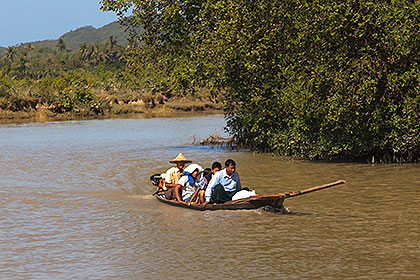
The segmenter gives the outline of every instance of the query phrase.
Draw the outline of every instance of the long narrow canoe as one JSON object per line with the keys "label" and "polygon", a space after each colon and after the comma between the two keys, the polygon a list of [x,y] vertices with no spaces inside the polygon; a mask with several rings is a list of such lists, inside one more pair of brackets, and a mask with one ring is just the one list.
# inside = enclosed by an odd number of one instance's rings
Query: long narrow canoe
{"label": "long narrow canoe", "polygon": [[178,202],[174,200],[169,200],[165,199],[164,195],[160,193],[155,194],[156,198],[161,202],[171,205],[181,207],[204,211],[207,210],[230,210],[253,209],[257,209],[263,207],[268,206],[272,207],[276,209],[282,209],[284,199],[294,197],[301,195],[306,194],[346,183],[343,179],[335,182],[314,187],[295,192],[295,191],[283,193],[260,195],[252,196],[248,198],[241,199],[233,201],[229,201],[222,204],[205,204],[207,205]]}

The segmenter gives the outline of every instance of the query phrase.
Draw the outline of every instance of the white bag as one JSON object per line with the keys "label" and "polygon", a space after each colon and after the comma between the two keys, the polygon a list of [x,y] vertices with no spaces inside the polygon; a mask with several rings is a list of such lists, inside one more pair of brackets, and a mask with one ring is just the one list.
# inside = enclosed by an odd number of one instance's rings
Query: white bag
{"label": "white bag", "polygon": [[242,190],[238,191],[232,198],[232,202],[234,200],[237,200],[250,197],[256,194],[254,190],[250,191],[246,190]]}

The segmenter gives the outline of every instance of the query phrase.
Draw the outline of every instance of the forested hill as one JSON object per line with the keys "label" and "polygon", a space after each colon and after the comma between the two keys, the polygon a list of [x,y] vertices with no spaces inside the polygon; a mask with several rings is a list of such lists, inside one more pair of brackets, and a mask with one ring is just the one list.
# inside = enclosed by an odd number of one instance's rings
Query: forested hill
{"label": "forested hill", "polygon": [[75,50],[79,48],[80,44],[84,43],[89,44],[95,42],[101,43],[108,40],[112,35],[119,45],[127,46],[128,32],[116,21],[97,29],[91,26],[82,27],[72,31],[66,33],[60,37],[64,42],[67,48],[71,50]]}
{"label": "forested hill", "polygon": [[[47,40],[25,43],[24,45],[28,44],[32,44],[34,46],[41,46],[50,48],[55,49],[57,44],[58,39],[62,38],[64,42],[67,49],[72,50],[77,50],[82,43],[89,44],[95,42],[101,43],[110,39],[111,34],[116,41],[118,45],[126,46],[127,44],[128,34],[123,27],[120,26],[119,22],[115,21],[100,28],[95,28],[91,26],[87,26],[79,28],[75,30],[70,31],[66,33],[56,40]],[[6,52],[7,48],[0,47],[0,57]]]}

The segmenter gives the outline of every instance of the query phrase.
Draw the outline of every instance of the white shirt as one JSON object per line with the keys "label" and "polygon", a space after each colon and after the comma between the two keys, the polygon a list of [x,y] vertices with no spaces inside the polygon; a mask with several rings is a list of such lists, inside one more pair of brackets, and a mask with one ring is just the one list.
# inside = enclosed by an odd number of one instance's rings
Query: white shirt
{"label": "white shirt", "polygon": [[177,183],[177,182],[181,177],[182,173],[179,169],[178,167],[173,167],[166,171],[165,176],[165,182],[169,184],[173,184]]}
{"label": "white shirt", "polygon": [[191,198],[191,197],[194,193],[196,191],[197,187],[195,184],[195,180],[192,186],[191,183],[190,185],[188,178],[188,176],[182,176],[178,182],[177,184],[181,185],[181,196],[183,201],[186,201]]}
{"label": "white shirt", "polygon": [[217,184],[221,184],[227,192],[228,191],[241,190],[241,185],[238,173],[235,171],[232,175],[228,175],[225,168],[215,174],[210,181],[206,189],[205,193],[205,197],[206,201],[210,201],[211,196],[214,188]]}

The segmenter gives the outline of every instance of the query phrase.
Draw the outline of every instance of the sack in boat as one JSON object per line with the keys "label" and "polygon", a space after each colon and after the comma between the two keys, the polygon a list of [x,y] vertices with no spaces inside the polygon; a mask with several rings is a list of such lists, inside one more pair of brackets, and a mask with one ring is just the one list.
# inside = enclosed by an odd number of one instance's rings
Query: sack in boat
{"label": "sack in boat", "polygon": [[256,190],[251,190],[253,191],[242,189],[244,190],[241,190],[236,193],[235,194],[232,198],[232,202],[234,200],[237,200],[250,197],[256,194],[255,191]]}

